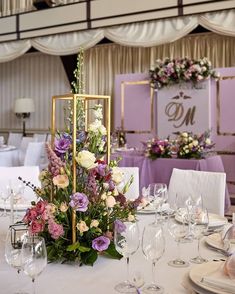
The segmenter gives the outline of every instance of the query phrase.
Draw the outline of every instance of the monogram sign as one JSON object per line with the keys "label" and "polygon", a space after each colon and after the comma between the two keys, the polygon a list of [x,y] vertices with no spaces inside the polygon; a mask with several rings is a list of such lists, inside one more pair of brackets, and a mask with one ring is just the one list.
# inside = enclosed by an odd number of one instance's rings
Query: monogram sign
{"label": "monogram sign", "polygon": [[194,133],[201,133],[208,129],[210,129],[211,125],[210,112],[210,82],[208,79],[207,81],[201,82],[195,86],[189,83],[174,85],[168,88],[163,88],[157,92],[157,116],[156,129],[158,137],[163,138],[173,134],[176,132],[188,131],[192,131]]}

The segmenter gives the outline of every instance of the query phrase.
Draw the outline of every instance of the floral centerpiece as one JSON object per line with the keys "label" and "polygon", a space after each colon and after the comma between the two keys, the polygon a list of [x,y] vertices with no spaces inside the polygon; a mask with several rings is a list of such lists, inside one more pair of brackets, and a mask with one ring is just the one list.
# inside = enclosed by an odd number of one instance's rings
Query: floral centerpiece
{"label": "floral centerpiece", "polygon": [[154,88],[158,89],[175,84],[178,84],[182,82],[189,82],[196,83],[204,80],[209,78],[213,78],[218,79],[219,75],[213,70],[212,71],[211,63],[208,59],[204,57],[204,58],[197,60],[186,58],[179,58],[173,59],[167,58],[164,60],[157,59],[154,68],[149,71],[150,82]]}
{"label": "floral centerpiece", "polygon": [[164,158],[170,158],[171,156],[171,143],[168,138],[166,139],[162,139],[154,138],[150,140],[148,140],[145,144],[144,142],[145,152],[145,156],[151,158],[151,159]]}
{"label": "floral centerpiece", "polygon": [[181,132],[177,134],[177,137],[173,145],[174,145],[177,153],[177,157],[180,158],[187,158],[185,159],[194,158],[199,159],[203,157],[204,157],[205,153],[209,151],[213,148],[215,144],[211,142],[210,135],[210,133],[211,132],[207,131],[202,134],[198,135],[191,132]]}
{"label": "floral centerpiece", "polygon": [[[113,234],[114,226],[122,227],[122,220],[135,221],[135,212],[140,200],[132,201],[127,200],[123,192],[118,187],[123,179],[123,174],[117,166],[117,161],[112,161],[108,165],[103,158],[106,148],[106,129],[102,123],[102,106],[96,105],[94,109],[94,122],[89,125],[87,131],[78,131],[76,146],[76,192],[73,192],[72,138],[70,130],[57,134],[53,146],[47,144],[46,149],[48,155],[49,163],[48,168],[42,171],[40,175],[40,179],[42,183],[42,189],[34,189],[38,196],[38,201],[29,208],[24,216],[23,221],[28,224],[30,233],[42,235],[45,239],[47,248],[49,261],[77,261],[81,264],[93,264],[100,253],[116,258],[122,257],[115,249],[113,241]],[[76,242],[72,242],[72,231],[71,216],[75,212],[76,216]],[[126,190],[129,183],[123,188]],[[54,195],[53,199],[50,195]]]}

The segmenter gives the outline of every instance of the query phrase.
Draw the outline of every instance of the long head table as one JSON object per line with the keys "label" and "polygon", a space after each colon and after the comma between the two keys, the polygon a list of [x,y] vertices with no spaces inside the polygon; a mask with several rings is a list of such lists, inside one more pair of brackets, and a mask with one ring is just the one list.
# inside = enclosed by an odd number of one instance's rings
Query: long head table
{"label": "long head table", "polygon": [[[80,293],[83,294],[115,294],[114,285],[125,279],[126,269],[126,264],[124,259],[120,260],[116,260],[110,259],[100,256],[97,263],[93,267],[87,266],[80,266],[72,264],[48,264],[45,270],[36,280],[37,293],[50,294],[65,294],[63,293],[76,294]],[[182,285],[182,280],[185,274],[190,268],[175,268],[168,266],[167,262],[176,257],[176,244],[169,235],[165,226],[166,249],[163,257],[157,262],[156,279],[159,284],[163,286],[165,290],[164,294],[184,294],[188,293]],[[18,289],[31,293],[31,280],[23,273],[17,274],[15,269],[11,268],[6,262],[4,256],[4,241],[8,224],[7,218],[0,218],[0,294],[9,294],[14,293]],[[146,283],[151,282],[151,263],[144,258],[140,246],[138,250],[130,260],[130,271],[131,275],[141,275]],[[182,257],[187,260],[192,257],[196,256],[197,248],[197,242],[195,241],[192,243],[186,243],[182,244]],[[202,244],[202,255],[210,260],[223,258],[223,255],[210,250]],[[154,219],[154,215],[139,215],[139,222],[141,232],[145,224],[151,223]],[[206,294],[211,292],[202,292]]]}
{"label": "long head table", "polygon": [[[164,183],[169,184],[170,179],[173,168],[204,171],[219,172],[225,172],[223,164],[221,157],[217,155],[198,160],[196,159],[189,159],[167,158],[159,158],[155,160],[152,160],[134,151],[128,151],[124,152],[118,152],[112,155],[113,159],[119,156],[123,159],[119,163],[119,167],[139,167],[140,187],[140,192],[143,187],[147,187],[151,183]],[[225,213],[229,210],[231,203],[229,194],[226,186],[225,197]]]}

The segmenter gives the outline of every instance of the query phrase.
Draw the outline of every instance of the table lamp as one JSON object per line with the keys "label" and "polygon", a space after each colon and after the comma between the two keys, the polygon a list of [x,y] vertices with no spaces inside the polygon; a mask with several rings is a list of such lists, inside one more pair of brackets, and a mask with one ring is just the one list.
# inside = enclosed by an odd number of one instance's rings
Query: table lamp
{"label": "table lamp", "polygon": [[30,113],[35,112],[35,109],[34,100],[30,98],[19,98],[15,100],[14,112],[18,118],[21,118],[23,122],[23,136],[26,136],[25,128],[26,118],[28,118],[30,117]]}

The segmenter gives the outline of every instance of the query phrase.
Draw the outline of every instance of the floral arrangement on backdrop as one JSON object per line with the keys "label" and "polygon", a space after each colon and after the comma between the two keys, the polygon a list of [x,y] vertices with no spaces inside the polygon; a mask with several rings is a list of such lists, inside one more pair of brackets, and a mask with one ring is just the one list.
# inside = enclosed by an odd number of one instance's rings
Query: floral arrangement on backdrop
{"label": "floral arrangement on backdrop", "polygon": [[171,140],[169,138],[165,139],[161,139],[155,138],[148,141],[144,143],[144,148],[145,156],[152,159],[163,158],[169,158],[175,156],[179,158],[189,159],[193,158],[198,159],[205,157],[208,152],[212,151],[215,144],[211,141],[210,136],[210,131],[206,131],[201,134],[194,134],[191,132],[180,132],[176,133],[176,138]]}
{"label": "floral arrangement on backdrop", "polygon": [[171,143],[168,138],[163,140],[157,138],[153,138],[153,139],[147,141],[146,144],[144,141],[145,155],[148,157],[152,159],[163,158],[168,158],[172,157],[171,148]]}
{"label": "floral arrangement on backdrop", "polygon": [[156,89],[160,89],[164,87],[183,82],[191,82],[195,84],[206,79],[212,78],[217,79],[219,78],[219,74],[215,72],[212,68],[211,62],[205,57],[204,58],[197,60],[186,58],[179,58],[173,59],[167,58],[164,60],[157,59],[154,68],[149,70],[149,76],[151,85]]}
{"label": "floral arrangement on backdrop", "polygon": [[[77,261],[81,264],[93,265],[100,253],[104,254],[114,258],[121,258],[120,254],[116,251],[113,240],[114,227],[123,231],[123,220],[135,221],[135,213],[141,199],[133,201],[127,200],[124,195],[132,181],[132,177],[123,185],[124,176],[122,172],[117,166],[117,161],[111,161],[108,165],[103,158],[107,147],[107,131],[103,124],[103,114],[101,105],[95,105],[93,109],[94,121],[89,124],[86,133],[83,129],[85,116],[80,106],[78,114],[79,118],[76,146],[76,192],[73,194],[73,183],[72,144],[71,105],[69,105],[65,113],[69,112],[66,122],[70,124],[65,132],[57,132],[53,147],[47,143],[46,147],[49,163],[48,167],[40,173],[40,178],[42,185],[41,189],[32,186],[38,196],[38,201],[29,208],[22,220],[28,225],[30,234],[40,234],[45,238],[49,261]],[[76,242],[72,243],[72,215],[75,211]],[[78,62],[78,69],[75,73],[75,77],[81,76],[82,59],[80,55]],[[81,86],[75,86],[73,91],[81,93]],[[54,195],[52,202],[50,195]]]}

